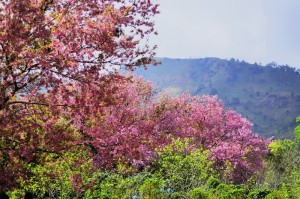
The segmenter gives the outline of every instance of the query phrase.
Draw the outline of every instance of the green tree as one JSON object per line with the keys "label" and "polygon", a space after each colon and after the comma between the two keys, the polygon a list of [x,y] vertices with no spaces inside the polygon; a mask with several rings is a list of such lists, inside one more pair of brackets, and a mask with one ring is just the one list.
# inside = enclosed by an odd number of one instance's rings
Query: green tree
{"label": "green tree", "polygon": [[[288,140],[290,139],[272,141],[269,146],[270,151],[266,161],[267,161],[267,169],[265,173],[265,182],[261,185],[274,190],[273,195],[280,199],[276,195],[284,195],[288,194],[289,197],[293,198],[297,198],[300,192],[300,124],[295,129],[294,134],[295,132],[295,140]],[[295,121],[300,122],[300,117]]]}
{"label": "green tree", "polygon": [[189,138],[184,140],[184,142],[178,139],[173,141],[173,143],[167,146],[161,151],[159,153],[159,158],[156,164],[157,169],[154,174],[166,181],[166,188],[170,188],[177,192],[177,191],[181,191],[186,192],[192,189],[197,187],[204,186],[206,182],[210,175],[214,174],[213,168],[211,170],[212,162],[208,158],[209,152],[208,150],[204,151],[204,150],[200,148],[191,151],[191,146]]}

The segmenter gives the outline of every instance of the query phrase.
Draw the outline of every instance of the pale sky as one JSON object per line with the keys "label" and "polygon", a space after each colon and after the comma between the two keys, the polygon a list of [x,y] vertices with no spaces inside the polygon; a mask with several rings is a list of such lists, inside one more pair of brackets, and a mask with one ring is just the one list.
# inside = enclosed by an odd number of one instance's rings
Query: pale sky
{"label": "pale sky", "polygon": [[199,58],[206,57],[233,58],[244,60],[251,63],[255,62],[265,64],[273,61],[283,65],[287,64],[295,67],[300,68],[300,0],[157,0],[160,4],[160,8],[161,14],[155,18],[157,28],[159,35],[151,41],[158,44],[157,57],[184,58]]}

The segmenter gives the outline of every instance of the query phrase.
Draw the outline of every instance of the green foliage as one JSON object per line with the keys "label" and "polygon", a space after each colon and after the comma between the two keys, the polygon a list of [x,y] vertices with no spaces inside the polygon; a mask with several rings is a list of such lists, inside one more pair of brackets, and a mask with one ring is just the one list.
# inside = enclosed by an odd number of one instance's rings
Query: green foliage
{"label": "green foliage", "polygon": [[[183,141],[178,139],[171,142],[173,143],[158,151],[159,157],[150,170],[152,172],[140,172],[131,176],[119,174],[108,173],[100,175],[96,184],[94,192],[89,192],[84,196],[87,198],[95,198],[99,197],[104,198],[132,198],[134,195],[141,199],[164,198],[185,198],[189,196],[195,198],[203,197],[208,195],[208,192],[204,189],[200,188],[200,186],[204,187],[209,176],[215,172],[210,168],[211,164],[207,157],[208,155],[208,151],[203,151],[200,147],[200,149],[191,150],[190,140],[187,139]],[[218,182],[217,178],[210,178],[210,184],[215,187]]]}
{"label": "green foliage", "polygon": [[188,194],[189,198],[192,199],[208,199],[209,193],[205,190],[202,189],[198,187],[196,188],[195,188],[189,191]]}
{"label": "green foliage", "polygon": [[[268,187],[269,193],[265,198],[299,198],[300,188],[300,144],[299,139],[297,136],[297,130],[300,128],[295,128],[295,139],[294,141],[286,139],[287,140],[277,140],[270,143],[269,148],[269,155],[266,160],[266,166],[265,177],[263,181],[261,182],[260,187]],[[253,191],[251,196],[255,196],[255,192]],[[299,116],[297,120],[299,123]]]}
{"label": "green foliage", "polygon": [[294,197],[290,197],[288,191],[288,190],[284,184],[280,187],[280,189],[272,191],[272,193],[271,193],[264,198],[268,199],[285,199],[296,198]]}
{"label": "green foliage", "polygon": [[183,192],[175,192],[171,195],[166,197],[169,197],[171,199],[182,199],[186,198],[186,194]]}
{"label": "green foliage", "polygon": [[271,191],[267,189],[263,188],[261,189],[255,189],[250,192],[248,196],[249,199],[262,199],[266,197],[267,195],[271,193]]}
{"label": "green foliage", "polygon": [[239,185],[221,184],[216,188],[215,193],[215,194],[218,198],[223,199],[242,199],[246,198],[248,193],[247,189],[243,186]]}
{"label": "green foliage", "polygon": [[53,153],[45,154],[45,158],[47,161],[42,165],[32,163],[28,165],[28,169],[33,173],[32,177],[28,179],[23,181],[21,185],[22,189],[15,190],[10,194],[10,198],[18,198],[23,197],[24,191],[34,193],[35,196],[39,198],[49,197],[50,198],[55,198],[70,199],[79,197],[82,193],[77,190],[88,190],[90,186],[96,178],[96,173],[92,167],[92,161],[89,157],[86,152],[79,147],[75,147],[71,150],[67,151],[63,154],[57,154]]}
{"label": "green foliage", "polygon": [[150,199],[157,198],[163,194],[160,189],[163,185],[161,180],[157,178],[148,178],[150,179],[146,179],[140,187],[139,190],[139,192],[141,196],[141,198],[148,199]]}
{"label": "green foliage", "polygon": [[267,170],[265,173],[265,179],[264,183],[266,187],[273,188],[277,188],[283,183],[294,185],[296,186],[297,183],[300,179],[300,158],[299,143],[295,142],[291,140],[278,140],[273,142],[269,144],[270,151],[269,155],[267,159]]}
{"label": "green foliage", "polygon": [[99,181],[95,184],[94,191],[90,191],[85,193],[84,198],[91,198],[116,199],[120,199],[125,198],[123,199],[132,198],[134,195],[141,199],[163,198],[167,195],[166,191],[161,191],[164,186],[164,180],[157,178],[149,172],[142,172],[132,176],[128,176],[120,174],[110,173],[101,173],[98,177]]}
{"label": "green foliage", "polygon": [[210,176],[206,183],[207,187],[210,188],[217,188],[220,183],[221,183],[220,180],[212,176]]}
{"label": "green foliage", "polygon": [[192,147],[188,144],[191,142],[187,139],[183,141],[178,139],[173,141],[173,143],[167,146],[161,151],[159,153],[159,158],[156,164],[156,168],[155,175],[165,180],[168,186],[175,190],[187,191],[194,188],[204,185],[209,176],[215,172],[210,168],[212,162],[208,160],[208,151],[204,151],[200,148],[190,152],[189,148]]}
{"label": "green foliage", "polygon": [[[294,131],[295,139],[297,142],[300,142],[300,124],[298,124],[295,129]],[[297,117],[296,120],[297,123],[300,123],[300,117]]]}

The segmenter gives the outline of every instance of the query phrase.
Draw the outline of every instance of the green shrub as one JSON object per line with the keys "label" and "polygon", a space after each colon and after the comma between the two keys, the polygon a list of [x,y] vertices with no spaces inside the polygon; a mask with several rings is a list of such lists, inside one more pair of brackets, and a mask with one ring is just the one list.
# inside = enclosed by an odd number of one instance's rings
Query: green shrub
{"label": "green shrub", "polygon": [[185,199],[186,198],[186,194],[183,192],[175,192],[171,194],[171,195],[164,198],[161,199],[163,199],[167,198],[174,199]]}
{"label": "green shrub", "polygon": [[282,190],[276,190],[274,191],[270,194],[265,197],[265,199],[290,199],[290,198],[287,192]]}
{"label": "green shrub", "polygon": [[163,178],[166,182],[168,186],[177,191],[181,191],[186,192],[194,188],[199,187],[204,185],[210,175],[214,172],[211,168],[211,161],[208,160],[208,152],[201,149],[194,150],[190,150],[190,140],[186,140],[182,141],[178,139],[173,141],[173,143],[167,146],[162,150],[158,152],[159,154],[159,158],[155,166],[155,175],[159,178]]}
{"label": "green shrub", "polygon": [[161,192],[161,189],[160,189],[163,185],[161,180],[157,178],[148,178],[150,179],[146,179],[142,184],[139,189],[139,191],[141,198],[146,199],[161,198],[164,193],[165,192]]}
{"label": "green shrub", "polygon": [[208,199],[209,193],[205,190],[202,189],[198,187],[196,188],[195,188],[189,191],[188,194],[189,198],[192,199]]}
{"label": "green shrub", "polygon": [[210,177],[209,178],[206,183],[206,186],[209,188],[215,188],[213,189],[217,188],[220,183],[221,183],[220,180],[212,176]]}
{"label": "green shrub", "polygon": [[109,173],[103,174],[99,176],[99,181],[95,185],[95,190],[93,191],[86,192],[83,198],[88,199],[92,198],[109,199],[124,199],[133,198],[133,196],[137,196],[139,199],[166,198],[168,195],[166,191],[161,191],[161,188],[164,187],[165,182],[161,179],[154,177],[151,173],[147,172],[142,172],[131,176],[127,176],[119,174],[113,173]]}
{"label": "green shrub", "polygon": [[243,199],[247,198],[248,191],[242,186],[236,185],[225,184],[221,184],[216,188],[215,193],[215,194],[218,198],[223,199]]}
{"label": "green shrub", "polygon": [[267,189],[256,189],[252,190],[248,195],[248,198],[251,199],[264,199],[267,195],[271,193],[271,191]]}

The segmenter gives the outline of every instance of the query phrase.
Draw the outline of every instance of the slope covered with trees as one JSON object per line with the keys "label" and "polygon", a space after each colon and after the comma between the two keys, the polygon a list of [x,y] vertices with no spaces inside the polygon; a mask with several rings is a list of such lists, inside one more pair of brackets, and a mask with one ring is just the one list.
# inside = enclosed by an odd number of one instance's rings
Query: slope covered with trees
{"label": "slope covered with trees", "polygon": [[146,71],[140,70],[136,71],[136,74],[144,76],[146,79],[156,83],[157,87],[173,95],[177,95],[183,93],[190,93],[194,95],[217,95],[227,106],[240,113],[251,121],[254,125],[253,129],[260,134],[269,137],[273,136],[277,138],[293,137],[293,130],[296,126],[295,119],[300,113],[300,75],[298,71],[288,66],[279,66],[274,63],[263,66],[256,64],[251,64],[233,59],[229,60],[224,60],[216,58],[190,59],[171,59],[165,58],[160,60],[162,64],[157,67],[151,67]]}

